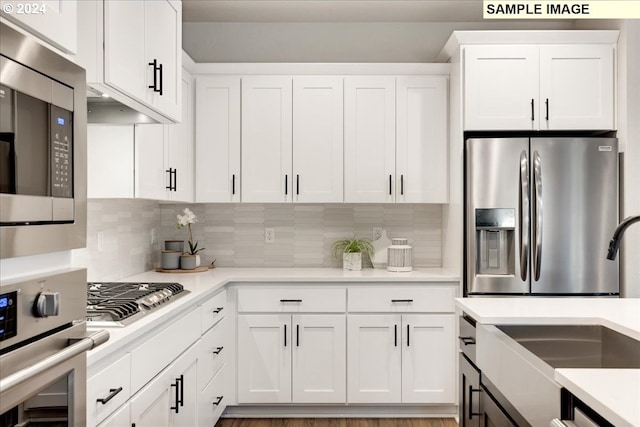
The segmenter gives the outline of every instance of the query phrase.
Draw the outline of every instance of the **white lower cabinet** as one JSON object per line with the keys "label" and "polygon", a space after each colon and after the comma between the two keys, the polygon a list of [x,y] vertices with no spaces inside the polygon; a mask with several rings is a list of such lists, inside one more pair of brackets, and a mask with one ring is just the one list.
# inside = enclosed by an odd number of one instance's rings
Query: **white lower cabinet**
{"label": "white lower cabinet", "polygon": [[128,402],[97,426],[100,427],[121,427],[130,425],[130,406]]}
{"label": "white lower cabinet", "polygon": [[349,366],[348,381],[348,403],[455,403],[455,368],[454,315],[410,314],[355,314],[348,316],[348,362]]}
{"label": "white lower cabinet", "polygon": [[201,393],[198,402],[198,425],[210,427],[214,426],[217,421],[220,417],[226,406],[225,385],[225,369],[224,364],[217,372]]}
{"label": "white lower cabinet", "polygon": [[278,314],[261,314],[251,315],[239,314],[238,319],[238,403],[340,403],[345,401],[346,355],[346,323],[344,314],[304,314],[300,315]]}

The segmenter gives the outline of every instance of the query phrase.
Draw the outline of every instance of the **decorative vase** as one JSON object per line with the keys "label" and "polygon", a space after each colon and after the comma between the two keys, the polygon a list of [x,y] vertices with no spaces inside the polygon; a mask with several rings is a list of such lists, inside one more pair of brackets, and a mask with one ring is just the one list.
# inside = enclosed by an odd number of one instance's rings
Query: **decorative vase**
{"label": "decorative vase", "polygon": [[180,240],[165,240],[165,250],[170,251],[177,251],[181,253],[184,253],[184,241]]}
{"label": "decorative vase", "polygon": [[198,267],[201,265],[201,261],[200,256],[201,255],[197,254],[195,256],[195,266]]}
{"label": "decorative vase", "polygon": [[166,250],[162,251],[161,260],[161,265],[162,269],[169,270],[176,269],[180,268],[180,260],[181,252],[177,251]]}
{"label": "decorative vase", "polygon": [[347,253],[346,251],[343,255],[343,270],[350,271],[360,271],[362,267],[362,254],[359,252],[353,252]]}
{"label": "decorative vase", "polygon": [[386,230],[383,229],[379,238],[371,243],[374,249],[374,253],[371,260],[374,268],[386,268],[388,259],[387,258],[387,252],[388,248],[392,243],[390,239],[387,236]]}
{"label": "decorative vase", "polygon": [[196,268],[196,257],[197,256],[188,254],[189,255],[182,255],[180,258],[180,265],[181,269],[186,270],[192,270]]}
{"label": "decorative vase", "polygon": [[392,244],[388,249],[388,257],[387,270],[393,272],[408,272],[412,271],[412,247],[408,245],[408,239],[402,238],[392,238]]}

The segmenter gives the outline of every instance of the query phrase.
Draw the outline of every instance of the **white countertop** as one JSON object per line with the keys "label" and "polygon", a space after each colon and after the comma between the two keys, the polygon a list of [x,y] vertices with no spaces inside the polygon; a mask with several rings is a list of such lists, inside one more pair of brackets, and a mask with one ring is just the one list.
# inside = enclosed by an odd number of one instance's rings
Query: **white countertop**
{"label": "white countertop", "polygon": [[[596,298],[541,298],[536,297],[516,298],[457,298],[456,302],[459,308],[482,324],[592,324],[605,326],[640,341],[640,299]],[[640,426],[640,369],[576,369],[564,368],[555,370],[554,378],[557,383],[564,387],[615,425],[629,427]]]}
{"label": "white countertop", "polygon": [[190,307],[195,306],[230,283],[240,283],[299,284],[303,283],[314,284],[359,284],[393,282],[412,283],[439,282],[459,282],[460,276],[440,268],[416,269],[411,272],[389,272],[385,269],[364,269],[360,271],[346,271],[336,268],[216,268],[202,273],[163,273],[150,271],[125,278],[120,281],[139,282],[178,282],[191,292],[179,298],[123,328],[108,328],[110,339],[106,343],[87,353],[87,358],[90,374],[96,364],[103,359],[108,359],[110,354],[125,347],[153,330],[158,324],[182,313]]}

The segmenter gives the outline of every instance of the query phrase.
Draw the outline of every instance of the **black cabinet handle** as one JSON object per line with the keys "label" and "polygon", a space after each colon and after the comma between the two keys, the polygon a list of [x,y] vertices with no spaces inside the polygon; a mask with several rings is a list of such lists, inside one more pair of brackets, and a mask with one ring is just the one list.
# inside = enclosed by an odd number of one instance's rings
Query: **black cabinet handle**
{"label": "black cabinet handle", "polygon": [[548,97],[545,101],[546,114],[545,119],[546,120],[548,121],[549,119],[549,101]]}
{"label": "black cabinet handle", "polygon": [[299,175],[296,175],[296,195],[299,195]]}
{"label": "black cabinet handle", "polygon": [[177,191],[177,168],[173,170],[174,177],[173,184],[173,191]]}
{"label": "black cabinet handle", "polygon": [[474,416],[481,416],[482,414],[483,413],[479,413],[473,412],[473,393],[476,392],[480,393],[483,390],[479,389],[474,389],[472,385],[469,385],[469,405],[468,409],[469,417],[470,421]]}
{"label": "black cabinet handle", "polygon": [[212,353],[217,355],[220,354],[220,353],[223,349],[225,347],[217,347],[215,351],[212,352]]}
{"label": "black cabinet handle", "polygon": [[184,406],[184,376],[181,374],[179,378],[180,382],[180,398],[179,400],[180,406]]}
{"label": "black cabinet handle", "polygon": [[397,325],[398,324],[394,325],[394,347],[397,347]]}
{"label": "black cabinet handle", "polygon": [[459,336],[458,338],[465,346],[468,345],[475,345],[476,343],[475,339],[472,337],[467,337]]}
{"label": "black cabinet handle", "polygon": [[160,96],[163,96],[163,64],[159,64],[159,76],[160,86],[158,91]]}
{"label": "black cabinet handle", "polygon": [[407,345],[409,348],[410,344],[410,326],[411,325],[407,324]]}
{"label": "black cabinet handle", "polygon": [[392,299],[391,302],[394,303],[413,303],[413,299]]}
{"label": "black cabinet handle", "polygon": [[403,174],[401,174],[401,195],[404,195],[404,187],[403,178]]}
{"label": "black cabinet handle", "polygon": [[217,401],[213,402],[213,406],[214,405],[218,406],[221,402],[223,400],[223,396],[217,396]]}
{"label": "black cabinet handle", "polygon": [[302,299],[280,299],[280,302],[283,303],[301,303],[302,301]]}
{"label": "black cabinet handle", "polygon": [[531,121],[534,121],[535,116],[534,113],[534,99],[531,99]]}
{"label": "black cabinet handle", "polygon": [[106,397],[97,399],[97,402],[103,404],[103,405],[110,401],[112,399],[124,389],[121,387],[116,388],[118,389],[109,389],[110,394]]}
{"label": "black cabinet handle", "polygon": [[296,325],[296,347],[299,347],[299,325],[300,324]]}
{"label": "black cabinet handle", "polygon": [[148,63],[148,65],[153,67],[153,84],[148,86],[149,89],[153,89],[154,93],[159,91],[157,87],[158,85],[158,81],[157,77],[158,77],[157,73],[158,69],[158,63],[156,58],[152,62]]}
{"label": "black cabinet handle", "polygon": [[169,185],[165,187],[167,189],[171,191],[173,188],[173,170],[174,169],[170,168],[167,170],[164,171],[169,174]]}
{"label": "black cabinet handle", "polygon": [[216,314],[220,313],[224,308],[225,307],[218,307],[212,311],[214,312],[212,313]]}
{"label": "black cabinet handle", "polygon": [[389,175],[389,195],[392,195],[392,175]]}
{"label": "black cabinet handle", "polygon": [[175,406],[170,407],[170,409],[175,411],[176,414],[179,413],[180,400],[179,399],[179,388],[178,388],[180,380],[179,378],[176,378],[176,382],[173,384],[171,384],[171,387],[175,387]]}
{"label": "black cabinet handle", "polygon": [[285,196],[288,195],[288,176],[289,175],[285,174]]}
{"label": "black cabinet handle", "polygon": [[287,344],[287,326],[285,323],[284,328],[284,345],[286,348]]}
{"label": "black cabinet handle", "polygon": [[235,195],[235,174],[233,174],[232,177],[232,195]]}

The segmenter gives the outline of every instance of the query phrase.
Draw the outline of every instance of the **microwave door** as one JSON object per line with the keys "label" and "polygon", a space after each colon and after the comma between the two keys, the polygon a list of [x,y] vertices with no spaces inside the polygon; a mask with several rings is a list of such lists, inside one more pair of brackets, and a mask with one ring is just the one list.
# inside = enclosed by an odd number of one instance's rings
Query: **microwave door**
{"label": "microwave door", "polygon": [[0,135],[0,193],[15,194],[16,192],[15,165],[15,156],[14,133],[2,132]]}
{"label": "microwave door", "polygon": [[491,294],[527,294],[529,290],[529,178],[529,138],[476,138],[465,141],[465,153],[466,255],[465,284],[467,293],[472,295]]}

